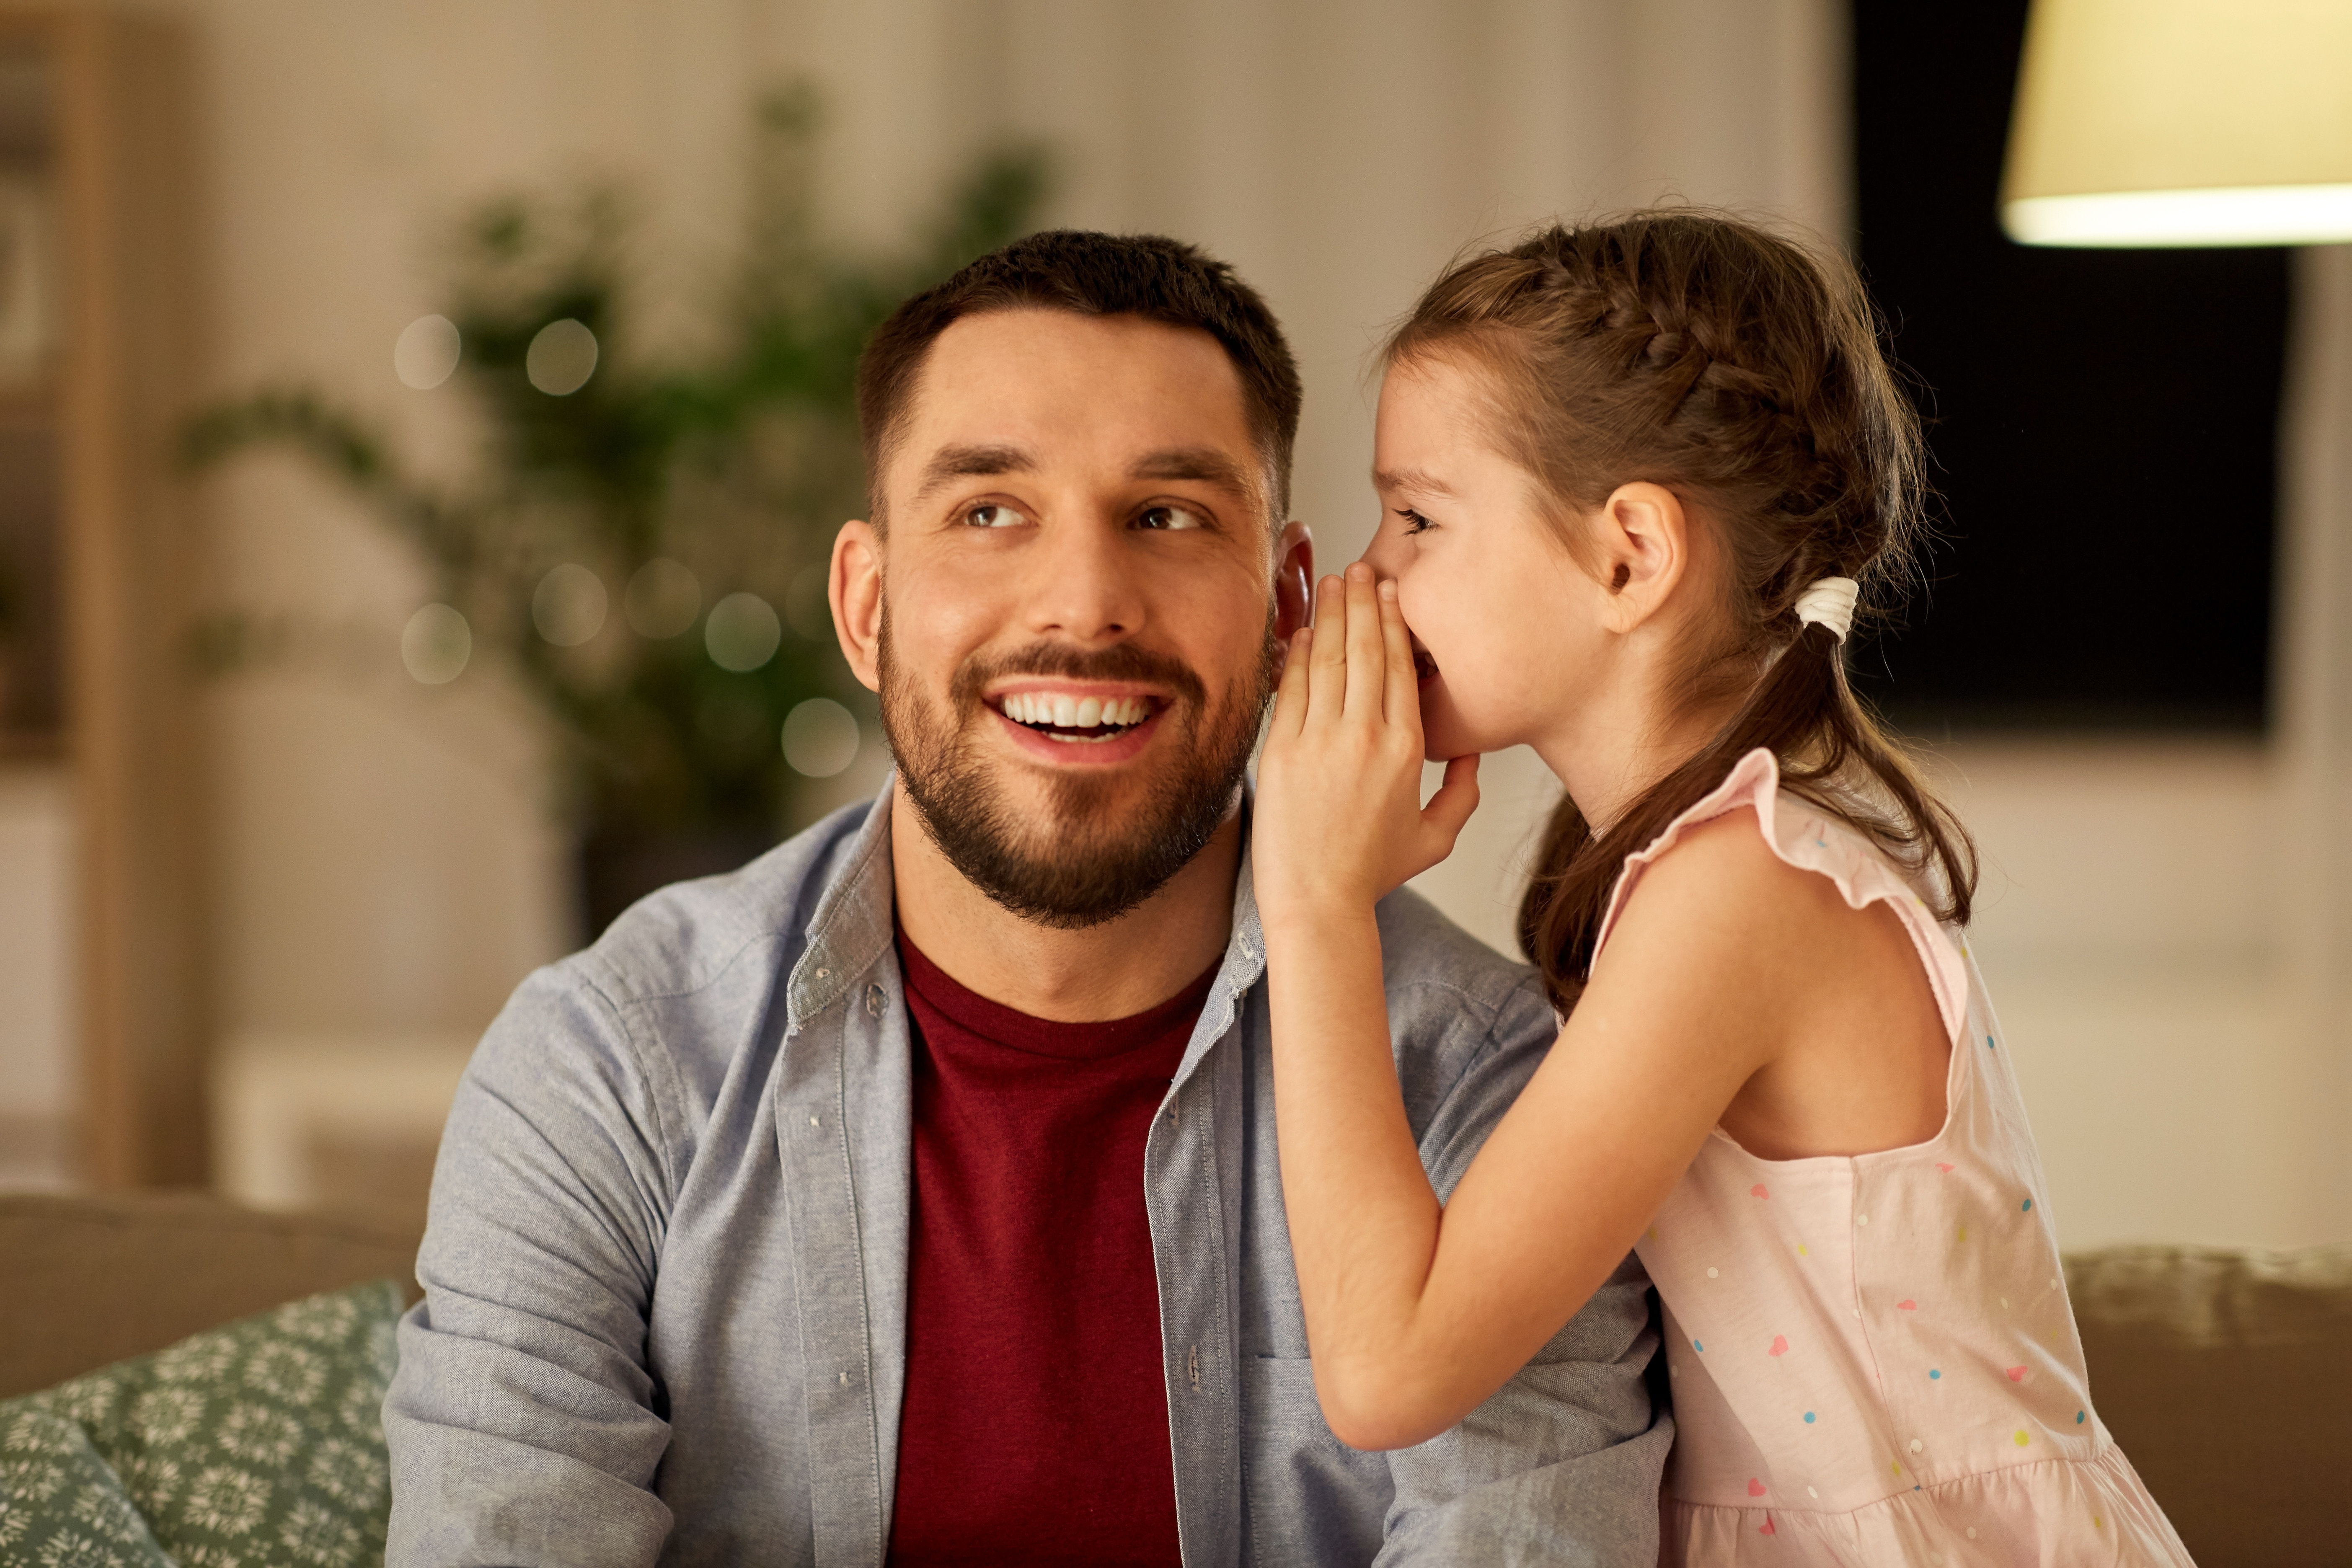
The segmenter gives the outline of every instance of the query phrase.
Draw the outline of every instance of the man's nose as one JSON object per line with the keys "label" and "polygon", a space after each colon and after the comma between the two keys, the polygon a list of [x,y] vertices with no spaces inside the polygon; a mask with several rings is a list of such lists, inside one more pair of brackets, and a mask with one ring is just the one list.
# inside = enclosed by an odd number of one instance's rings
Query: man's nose
{"label": "man's nose", "polygon": [[1053,635],[1084,645],[1124,640],[1140,630],[1146,615],[1140,562],[1126,531],[1108,524],[1066,530],[1052,548],[1040,552],[1028,601],[1032,634]]}

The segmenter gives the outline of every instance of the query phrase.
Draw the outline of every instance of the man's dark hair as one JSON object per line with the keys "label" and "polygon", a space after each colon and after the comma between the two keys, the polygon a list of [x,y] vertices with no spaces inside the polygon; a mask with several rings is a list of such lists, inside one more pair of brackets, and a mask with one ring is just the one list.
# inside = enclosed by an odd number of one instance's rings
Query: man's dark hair
{"label": "man's dark hair", "polygon": [[873,521],[883,524],[880,476],[903,428],[913,387],[933,340],[962,316],[1020,309],[1058,310],[1087,316],[1131,316],[1208,332],[1223,346],[1239,375],[1248,426],[1269,472],[1274,527],[1287,519],[1292,460],[1302,396],[1295,359],[1265,301],[1228,266],[1191,245],[1161,236],[1118,236],[1091,231],[1055,230],[1030,235],[969,264],[947,280],[907,300],[877,329],[862,352],[856,376],[857,406]]}

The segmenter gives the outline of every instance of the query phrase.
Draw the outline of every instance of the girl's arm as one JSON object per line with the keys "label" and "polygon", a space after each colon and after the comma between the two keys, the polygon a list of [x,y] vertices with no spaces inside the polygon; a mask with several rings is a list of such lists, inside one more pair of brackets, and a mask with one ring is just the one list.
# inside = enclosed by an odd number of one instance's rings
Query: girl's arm
{"label": "girl's arm", "polygon": [[1791,900],[1789,879],[1828,886],[1773,858],[1748,813],[1734,814],[1693,833],[1648,871],[1559,1041],[1444,1205],[1430,1188],[1406,1120],[1391,1050],[1373,902],[1444,855],[1475,802],[1474,759],[1457,760],[1426,810],[1418,805],[1421,743],[1416,673],[1391,588],[1357,568],[1341,595],[1325,583],[1315,637],[1302,632],[1285,672],[1261,770],[1252,849],[1268,952],[1279,1146],[1286,1209],[1320,1400],[1334,1434],[1356,1447],[1408,1447],[1450,1427],[1524,1365],[1614,1269],[1733,1098],[1788,1035],[1796,955],[1822,952],[1818,920],[1834,918],[1811,889]]}

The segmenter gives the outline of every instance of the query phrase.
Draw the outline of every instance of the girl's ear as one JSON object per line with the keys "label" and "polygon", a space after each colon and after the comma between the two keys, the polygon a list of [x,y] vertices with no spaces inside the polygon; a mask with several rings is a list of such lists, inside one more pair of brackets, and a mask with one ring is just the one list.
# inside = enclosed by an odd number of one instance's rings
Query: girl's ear
{"label": "girl's ear", "polygon": [[1668,602],[1689,568],[1692,542],[1685,509],[1673,491],[1651,481],[1633,481],[1616,488],[1601,505],[1593,531],[1602,584],[1609,593],[1603,615],[1612,630],[1628,634],[1650,620]]}

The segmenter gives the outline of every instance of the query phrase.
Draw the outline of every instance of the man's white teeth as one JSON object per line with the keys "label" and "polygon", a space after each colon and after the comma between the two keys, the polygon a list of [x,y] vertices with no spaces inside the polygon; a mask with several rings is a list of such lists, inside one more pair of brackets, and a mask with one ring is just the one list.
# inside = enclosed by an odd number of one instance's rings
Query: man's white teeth
{"label": "man's white teeth", "polygon": [[1011,693],[1003,701],[1004,716],[1019,723],[1050,725],[1058,729],[1092,729],[1101,726],[1129,726],[1141,722],[1151,712],[1149,700],[1139,698],[1074,697],[1066,693]]}

